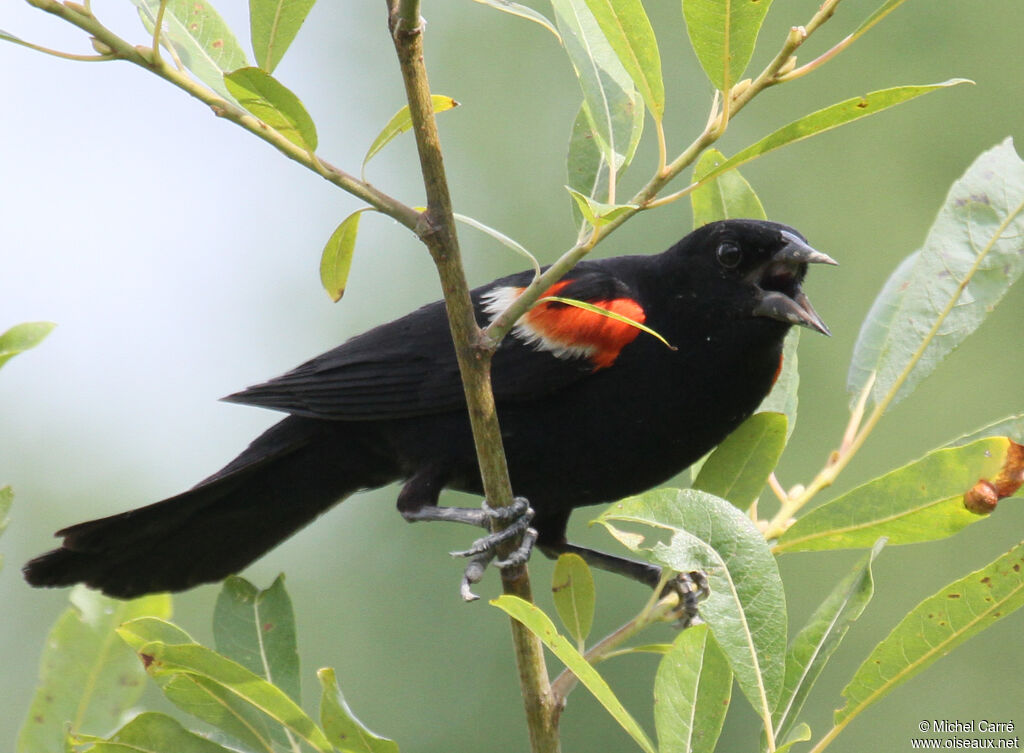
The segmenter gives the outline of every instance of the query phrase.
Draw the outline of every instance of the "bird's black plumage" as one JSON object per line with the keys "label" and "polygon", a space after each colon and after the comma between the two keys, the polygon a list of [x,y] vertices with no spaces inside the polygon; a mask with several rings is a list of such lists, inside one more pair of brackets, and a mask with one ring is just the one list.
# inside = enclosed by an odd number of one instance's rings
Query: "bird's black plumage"
{"label": "bird's black plumage", "polygon": [[[832,262],[785,225],[751,220],[730,220],[703,226],[660,255],[620,257],[580,263],[549,293],[587,302],[639,321],[662,335],[673,347],[618,321],[551,300],[534,307],[502,342],[492,363],[493,385],[514,492],[530,500],[541,547],[557,552],[573,508],[611,501],[652,487],[675,475],[714,447],[756,409],[777,376],[783,338],[792,323],[827,332],[800,289],[809,262]],[[443,305],[439,301],[369,331],[275,379],[229,396],[226,400],[280,410],[291,414],[259,437],[230,464],[189,491],[147,507],[65,528],[62,546],[29,562],[24,575],[35,586],[59,586],[82,582],[119,597],[187,588],[237,572],[350,493],[396,481],[405,482],[397,505],[406,516],[436,504],[442,488],[482,492],[463,394]],[[486,325],[532,278],[529,272],[499,279],[472,292],[479,324]]]}

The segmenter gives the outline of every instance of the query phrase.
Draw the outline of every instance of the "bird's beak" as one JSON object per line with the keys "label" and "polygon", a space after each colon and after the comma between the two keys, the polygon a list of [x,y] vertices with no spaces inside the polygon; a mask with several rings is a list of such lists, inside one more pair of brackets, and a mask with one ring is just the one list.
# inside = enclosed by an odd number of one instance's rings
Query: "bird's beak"
{"label": "bird's beak", "polygon": [[838,265],[834,259],[812,247],[796,235],[783,230],[782,235],[787,244],[773,255],[772,260],[764,272],[761,284],[762,290],[753,314],[809,328],[828,336],[832,333],[817,313],[800,287],[798,272],[800,265],[815,263]]}

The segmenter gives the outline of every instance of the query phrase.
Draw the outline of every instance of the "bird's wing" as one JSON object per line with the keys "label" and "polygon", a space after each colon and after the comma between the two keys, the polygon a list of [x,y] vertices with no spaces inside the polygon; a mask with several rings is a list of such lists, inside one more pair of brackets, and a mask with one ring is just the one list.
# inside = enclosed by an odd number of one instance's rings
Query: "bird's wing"
{"label": "bird's wing", "polygon": [[[465,407],[463,390],[443,304],[437,302],[362,334],[281,376],[224,398],[228,401],[276,409],[295,414],[335,420],[365,420],[399,418],[450,411]],[[492,385],[498,403],[534,399],[563,388],[597,370],[611,366],[621,349],[639,334],[639,330],[618,320],[560,302],[541,302],[524,316],[496,352],[492,365]],[[592,267],[554,285],[547,295],[575,299],[642,322],[645,314],[624,283],[599,268]],[[521,292],[530,278],[519,274],[473,291],[478,322],[484,326]]]}

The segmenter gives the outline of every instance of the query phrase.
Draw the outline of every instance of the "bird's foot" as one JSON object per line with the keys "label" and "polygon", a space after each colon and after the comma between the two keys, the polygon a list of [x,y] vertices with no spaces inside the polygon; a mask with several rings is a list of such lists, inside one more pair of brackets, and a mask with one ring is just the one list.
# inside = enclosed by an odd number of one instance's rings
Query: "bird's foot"
{"label": "bird's foot", "polygon": [[481,505],[481,525],[490,528],[491,521],[507,524],[503,528],[478,539],[466,550],[451,552],[451,556],[469,558],[461,583],[460,592],[464,600],[471,601],[479,598],[472,590],[472,585],[480,581],[487,567],[496,556],[498,547],[505,542],[518,536],[522,537],[518,547],[502,559],[495,561],[495,565],[502,569],[521,566],[527,562],[537,537],[537,532],[528,525],[535,514],[525,498],[516,497],[511,505],[494,509],[484,500]]}
{"label": "bird's foot", "polygon": [[699,604],[709,596],[710,592],[706,575],[700,571],[694,571],[687,573],[679,573],[666,584],[662,591],[662,597],[674,592],[678,596],[679,604],[675,612],[677,626],[684,629],[692,625],[700,624],[702,621],[699,615]]}

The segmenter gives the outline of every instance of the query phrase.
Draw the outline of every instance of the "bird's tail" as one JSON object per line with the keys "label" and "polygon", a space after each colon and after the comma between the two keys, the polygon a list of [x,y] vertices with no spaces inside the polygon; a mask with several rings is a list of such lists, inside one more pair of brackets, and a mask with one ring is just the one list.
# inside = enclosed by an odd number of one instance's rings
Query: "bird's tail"
{"label": "bird's tail", "polygon": [[385,459],[374,451],[371,439],[360,436],[362,424],[324,421],[292,416],[271,427],[225,468],[184,493],[135,510],[72,526],[56,533],[65,539],[60,547],[32,560],[24,568],[25,579],[33,586],[65,586],[80,582],[115,597],[129,598],[148,593],[182,590],[236,573],[300,529],[345,496],[361,488],[380,486],[396,476]]}

